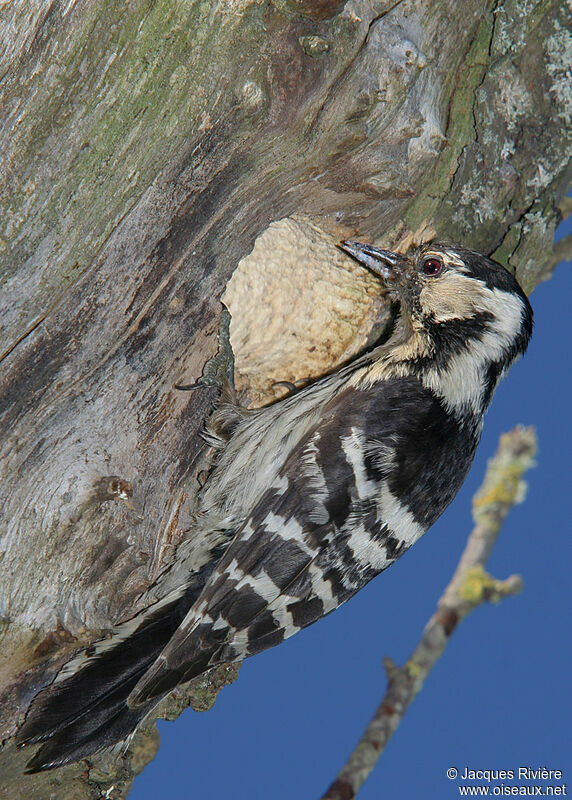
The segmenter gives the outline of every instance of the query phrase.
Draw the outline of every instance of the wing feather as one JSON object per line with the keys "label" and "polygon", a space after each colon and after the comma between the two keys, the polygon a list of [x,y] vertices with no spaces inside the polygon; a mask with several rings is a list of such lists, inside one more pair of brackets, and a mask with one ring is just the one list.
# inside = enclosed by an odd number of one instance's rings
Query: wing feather
{"label": "wing feather", "polygon": [[[391,459],[378,457],[383,442],[388,449],[393,443],[393,430],[385,425],[379,411],[379,385],[375,391],[352,390],[349,397],[337,397],[323,416],[292,451],[280,471],[277,486],[266,491],[229,546],[193,607],[153,667],[142,677],[129,697],[134,707],[203,672],[206,655],[209,665],[243,658],[275,644],[337,607],[403,552],[391,540],[378,506],[377,488],[385,470],[391,468]],[[364,429],[374,431],[376,447],[363,437],[364,417],[375,414],[379,424]],[[383,540],[387,540],[394,551],[388,556]],[[362,556],[374,553],[374,563]],[[367,549],[372,537],[380,541]]]}

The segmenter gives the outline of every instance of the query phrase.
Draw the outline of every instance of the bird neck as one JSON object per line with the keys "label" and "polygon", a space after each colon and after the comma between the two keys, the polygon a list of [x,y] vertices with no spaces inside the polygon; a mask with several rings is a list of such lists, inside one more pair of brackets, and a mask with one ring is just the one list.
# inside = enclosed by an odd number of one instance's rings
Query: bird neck
{"label": "bird neck", "polygon": [[481,418],[489,404],[497,384],[515,358],[516,353],[499,334],[490,315],[483,314],[460,326],[455,326],[455,335],[450,335],[444,327],[435,326],[435,331],[431,327],[418,325],[408,318],[400,318],[389,340],[371,353],[369,358],[352,382],[363,386],[394,377],[415,377],[441,401],[445,408],[459,419]]}

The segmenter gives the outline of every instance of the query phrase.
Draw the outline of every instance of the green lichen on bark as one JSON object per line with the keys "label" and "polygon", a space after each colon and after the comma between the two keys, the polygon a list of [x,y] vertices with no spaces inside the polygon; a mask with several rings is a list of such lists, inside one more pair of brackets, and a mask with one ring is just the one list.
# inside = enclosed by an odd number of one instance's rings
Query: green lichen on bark
{"label": "green lichen on bark", "polygon": [[417,202],[413,202],[403,218],[413,231],[424,220],[434,220],[442,238],[460,239],[478,249],[492,253],[501,263],[518,270],[518,278],[529,293],[539,281],[546,278],[553,266],[552,243],[559,216],[555,199],[564,192],[569,178],[569,134],[561,123],[569,112],[570,96],[561,90],[565,59],[570,57],[571,41],[562,31],[566,10],[562,4],[548,1],[536,3],[515,0],[507,4],[491,4],[483,18],[457,78],[450,107],[447,143]]}
{"label": "green lichen on bark", "polygon": [[245,4],[240,13],[224,13],[209,3],[183,2],[175,4],[162,1],[150,5],[140,2],[122,6],[112,2],[96,3],[62,17],[55,5],[33,46],[5,76],[1,103],[12,136],[4,144],[3,170],[6,178],[0,197],[0,213],[3,223],[0,274],[4,284],[18,272],[19,287],[25,286],[28,271],[38,283],[4,343],[8,346],[15,332],[34,322],[81,274],[125,215],[176,154],[193,146],[226,116],[239,113],[243,98],[236,96],[237,78],[244,68],[255,81],[263,69],[253,63],[258,41],[264,36],[260,4]]}

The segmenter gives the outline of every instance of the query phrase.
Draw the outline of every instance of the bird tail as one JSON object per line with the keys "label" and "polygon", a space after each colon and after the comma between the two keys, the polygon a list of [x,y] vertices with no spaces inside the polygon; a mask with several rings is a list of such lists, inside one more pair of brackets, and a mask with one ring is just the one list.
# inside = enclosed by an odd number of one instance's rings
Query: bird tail
{"label": "bird tail", "polygon": [[41,747],[27,765],[26,773],[34,773],[71,763],[113,745],[129,736],[164,695],[134,709],[128,705],[127,698],[136,684],[157,658],[177,629],[196,598],[197,592],[196,587],[171,594],[115,630],[112,637],[95,645],[93,654],[83,654],[66,665],[54,683],[38,694],[31,705],[26,718],[16,737],[16,743],[21,746],[43,743]]}

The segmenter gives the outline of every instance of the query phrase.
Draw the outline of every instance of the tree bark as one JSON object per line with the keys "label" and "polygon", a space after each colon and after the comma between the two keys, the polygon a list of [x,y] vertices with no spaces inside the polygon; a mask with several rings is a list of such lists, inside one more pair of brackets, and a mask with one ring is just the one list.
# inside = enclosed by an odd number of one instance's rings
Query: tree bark
{"label": "tree bark", "polygon": [[[0,8],[1,162],[1,176],[0,491],[1,558],[0,571],[2,738],[9,740],[32,697],[70,655],[134,613],[192,526],[193,502],[206,461],[200,430],[217,396],[216,384],[183,394],[174,385],[196,381],[217,351],[222,292],[232,315],[230,338],[237,361],[237,384],[246,403],[263,403],[277,397],[276,382],[308,379],[347,359],[375,335],[384,311],[372,280],[337,254],[334,243],[349,235],[398,247],[434,234],[482,250],[514,270],[527,292],[549,276],[554,264],[552,241],[569,175],[569,126],[572,108],[566,74],[571,54],[565,7],[556,0],[492,2],[481,0],[333,0],[133,1],[32,0]],[[44,798],[64,788],[69,798],[123,797],[134,775],[153,755],[152,725],[125,760],[107,755],[48,775],[21,777],[25,754],[6,746],[0,782],[7,796]],[[190,693],[192,702],[207,707],[234,669],[206,679]],[[261,327],[261,298],[273,314]]]}

